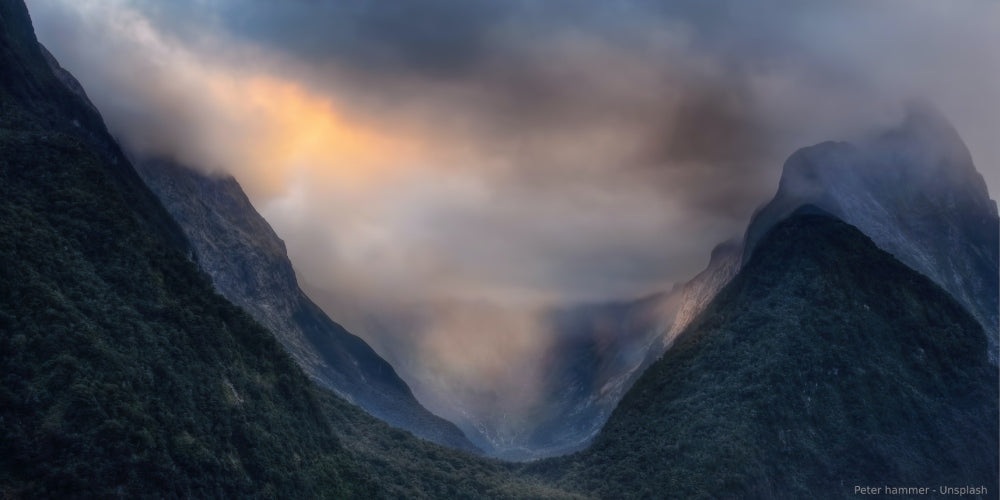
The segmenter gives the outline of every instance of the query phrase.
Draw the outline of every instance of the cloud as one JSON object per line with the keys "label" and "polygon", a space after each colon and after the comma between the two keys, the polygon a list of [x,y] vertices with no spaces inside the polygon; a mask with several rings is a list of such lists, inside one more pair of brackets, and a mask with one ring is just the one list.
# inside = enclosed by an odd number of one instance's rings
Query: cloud
{"label": "cloud", "polygon": [[[453,416],[462,408],[526,408],[537,355],[548,342],[537,318],[548,304],[634,297],[691,277],[703,266],[714,243],[740,234],[752,210],[774,192],[783,159],[798,147],[829,139],[850,139],[900,119],[903,103],[915,97],[935,104],[955,123],[994,194],[1000,187],[1000,85],[999,3],[988,1],[789,2],[720,0],[707,2],[430,0],[405,2],[295,0],[285,1],[28,0],[39,38],[84,85],[115,133],[138,154],[171,154],[196,167],[233,173],[285,242],[302,281],[322,304],[387,355],[431,408]],[[391,326],[372,328],[372,317]]]}

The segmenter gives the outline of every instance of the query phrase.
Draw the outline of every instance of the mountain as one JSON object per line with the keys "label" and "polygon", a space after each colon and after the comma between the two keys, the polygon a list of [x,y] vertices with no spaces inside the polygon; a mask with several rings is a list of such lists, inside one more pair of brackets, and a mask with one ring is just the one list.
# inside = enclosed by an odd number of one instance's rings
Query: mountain
{"label": "mountain", "polygon": [[998,329],[1000,228],[996,202],[990,199],[985,182],[975,167],[967,148],[951,125],[935,111],[925,106],[913,105],[902,125],[862,143],[827,142],[799,150],[786,161],[778,191],[773,200],[758,211],[748,229],[745,240],[744,262],[753,253],[757,240],[774,224],[805,203],[815,205],[857,227],[878,245],[912,268],[932,279],[950,293],[973,314],[988,334],[991,360],[997,364]]}
{"label": "mountain", "polygon": [[623,398],[590,449],[575,455],[534,464],[531,470],[566,485],[571,484],[604,497],[677,497],[834,498],[854,495],[854,486],[985,486],[988,497],[996,498],[998,477],[998,380],[987,354],[987,337],[978,322],[948,292],[879,248],[864,233],[815,207],[804,207],[776,224],[758,239],[750,259],[664,355],[643,374]]}
{"label": "mountain", "polygon": [[0,263],[0,475],[0,495],[5,498],[140,497],[424,498],[459,497],[573,497],[497,462],[429,443],[375,419],[341,398],[313,384],[268,330],[216,292],[211,281],[190,259],[195,255],[183,232],[142,181],[109,134],[96,110],[57,76],[34,36],[27,10],[20,1],[0,0]]}
{"label": "mountain", "polygon": [[860,143],[828,142],[799,150],[786,160],[776,196],[754,214],[742,242],[729,241],[716,247],[705,270],[673,290],[635,301],[612,304],[582,304],[553,311],[553,328],[559,337],[548,355],[548,400],[531,425],[526,425],[516,446],[508,448],[503,456],[519,459],[556,455],[583,448],[599,430],[619,400],[642,373],[672,345],[677,335],[703,310],[751,256],[760,238],[774,225],[804,205],[815,205],[860,229],[881,248],[939,284],[969,310],[985,329],[992,363],[997,363],[998,319],[998,257],[1000,224],[996,207],[961,138],[942,116],[925,106],[913,104],[901,125]]}
{"label": "mountain", "polygon": [[432,414],[417,402],[410,389],[393,368],[364,342],[333,321],[303,293],[298,284],[284,244],[267,223],[256,211],[235,179],[230,176],[210,176],[163,159],[149,159],[136,162],[139,173],[181,226],[192,245],[198,266],[208,274],[219,293],[246,311],[274,334],[311,379],[392,425],[410,431],[418,436],[450,447],[472,451],[477,450],[453,424]]}

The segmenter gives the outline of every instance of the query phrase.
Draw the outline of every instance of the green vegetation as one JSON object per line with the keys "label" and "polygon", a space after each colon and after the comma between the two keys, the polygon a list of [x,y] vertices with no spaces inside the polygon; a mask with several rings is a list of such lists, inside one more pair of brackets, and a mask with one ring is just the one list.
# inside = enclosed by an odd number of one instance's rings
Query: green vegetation
{"label": "green vegetation", "polygon": [[987,485],[995,498],[997,482],[998,399],[996,371],[987,361],[985,335],[975,320],[939,287],[880,250],[856,229],[825,215],[799,215],[778,225],[765,239],[748,264],[670,351],[644,374],[620,404],[591,448],[583,453],[531,466],[533,472],[605,497],[726,497],[835,498],[852,496],[852,486]]}

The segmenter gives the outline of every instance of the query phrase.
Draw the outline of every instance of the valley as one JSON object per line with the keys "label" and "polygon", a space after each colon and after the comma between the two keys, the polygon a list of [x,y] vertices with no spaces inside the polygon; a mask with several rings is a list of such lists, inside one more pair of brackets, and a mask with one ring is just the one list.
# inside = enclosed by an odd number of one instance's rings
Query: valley
{"label": "valley", "polygon": [[532,368],[540,373],[537,402],[516,416],[476,409],[464,422],[449,422],[419,400],[408,379],[360,335],[347,330],[303,291],[285,243],[258,211],[236,178],[166,157],[141,156],[125,151],[80,83],[38,42],[27,6],[20,0],[0,0],[0,378],[0,496],[7,498],[99,497],[216,498],[847,498],[869,487],[947,486],[986,499],[1000,495],[1000,382],[997,375],[997,318],[1000,230],[996,204],[964,141],[943,115],[926,105],[911,106],[901,123],[851,142],[825,142],[797,150],[785,161],[775,196],[754,213],[743,236],[715,246],[703,271],[670,289],[620,301],[557,301],[542,315],[549,341]]}

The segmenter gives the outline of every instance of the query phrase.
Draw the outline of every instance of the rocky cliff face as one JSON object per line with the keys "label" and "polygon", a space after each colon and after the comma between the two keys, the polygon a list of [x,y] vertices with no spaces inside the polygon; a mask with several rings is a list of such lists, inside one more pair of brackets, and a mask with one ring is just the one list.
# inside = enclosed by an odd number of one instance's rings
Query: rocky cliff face
{"label": "rocky cliff face", "polygon": [[388,363],[380,357],[362,340],[328,318],[300,289],[283,243],[253,207],[237,182],[231,177],[211,177],[165,160],[137,161],[139,172],[182,227],[191,242],[198,265],[210,276],[219,293],[248,312],[271,331],[309,376],[317,382],[394,426],[409,430],[420,437],[452,447],[471,450],[475,449],[456,426],[432,414],[418,403],[409,388]]}

